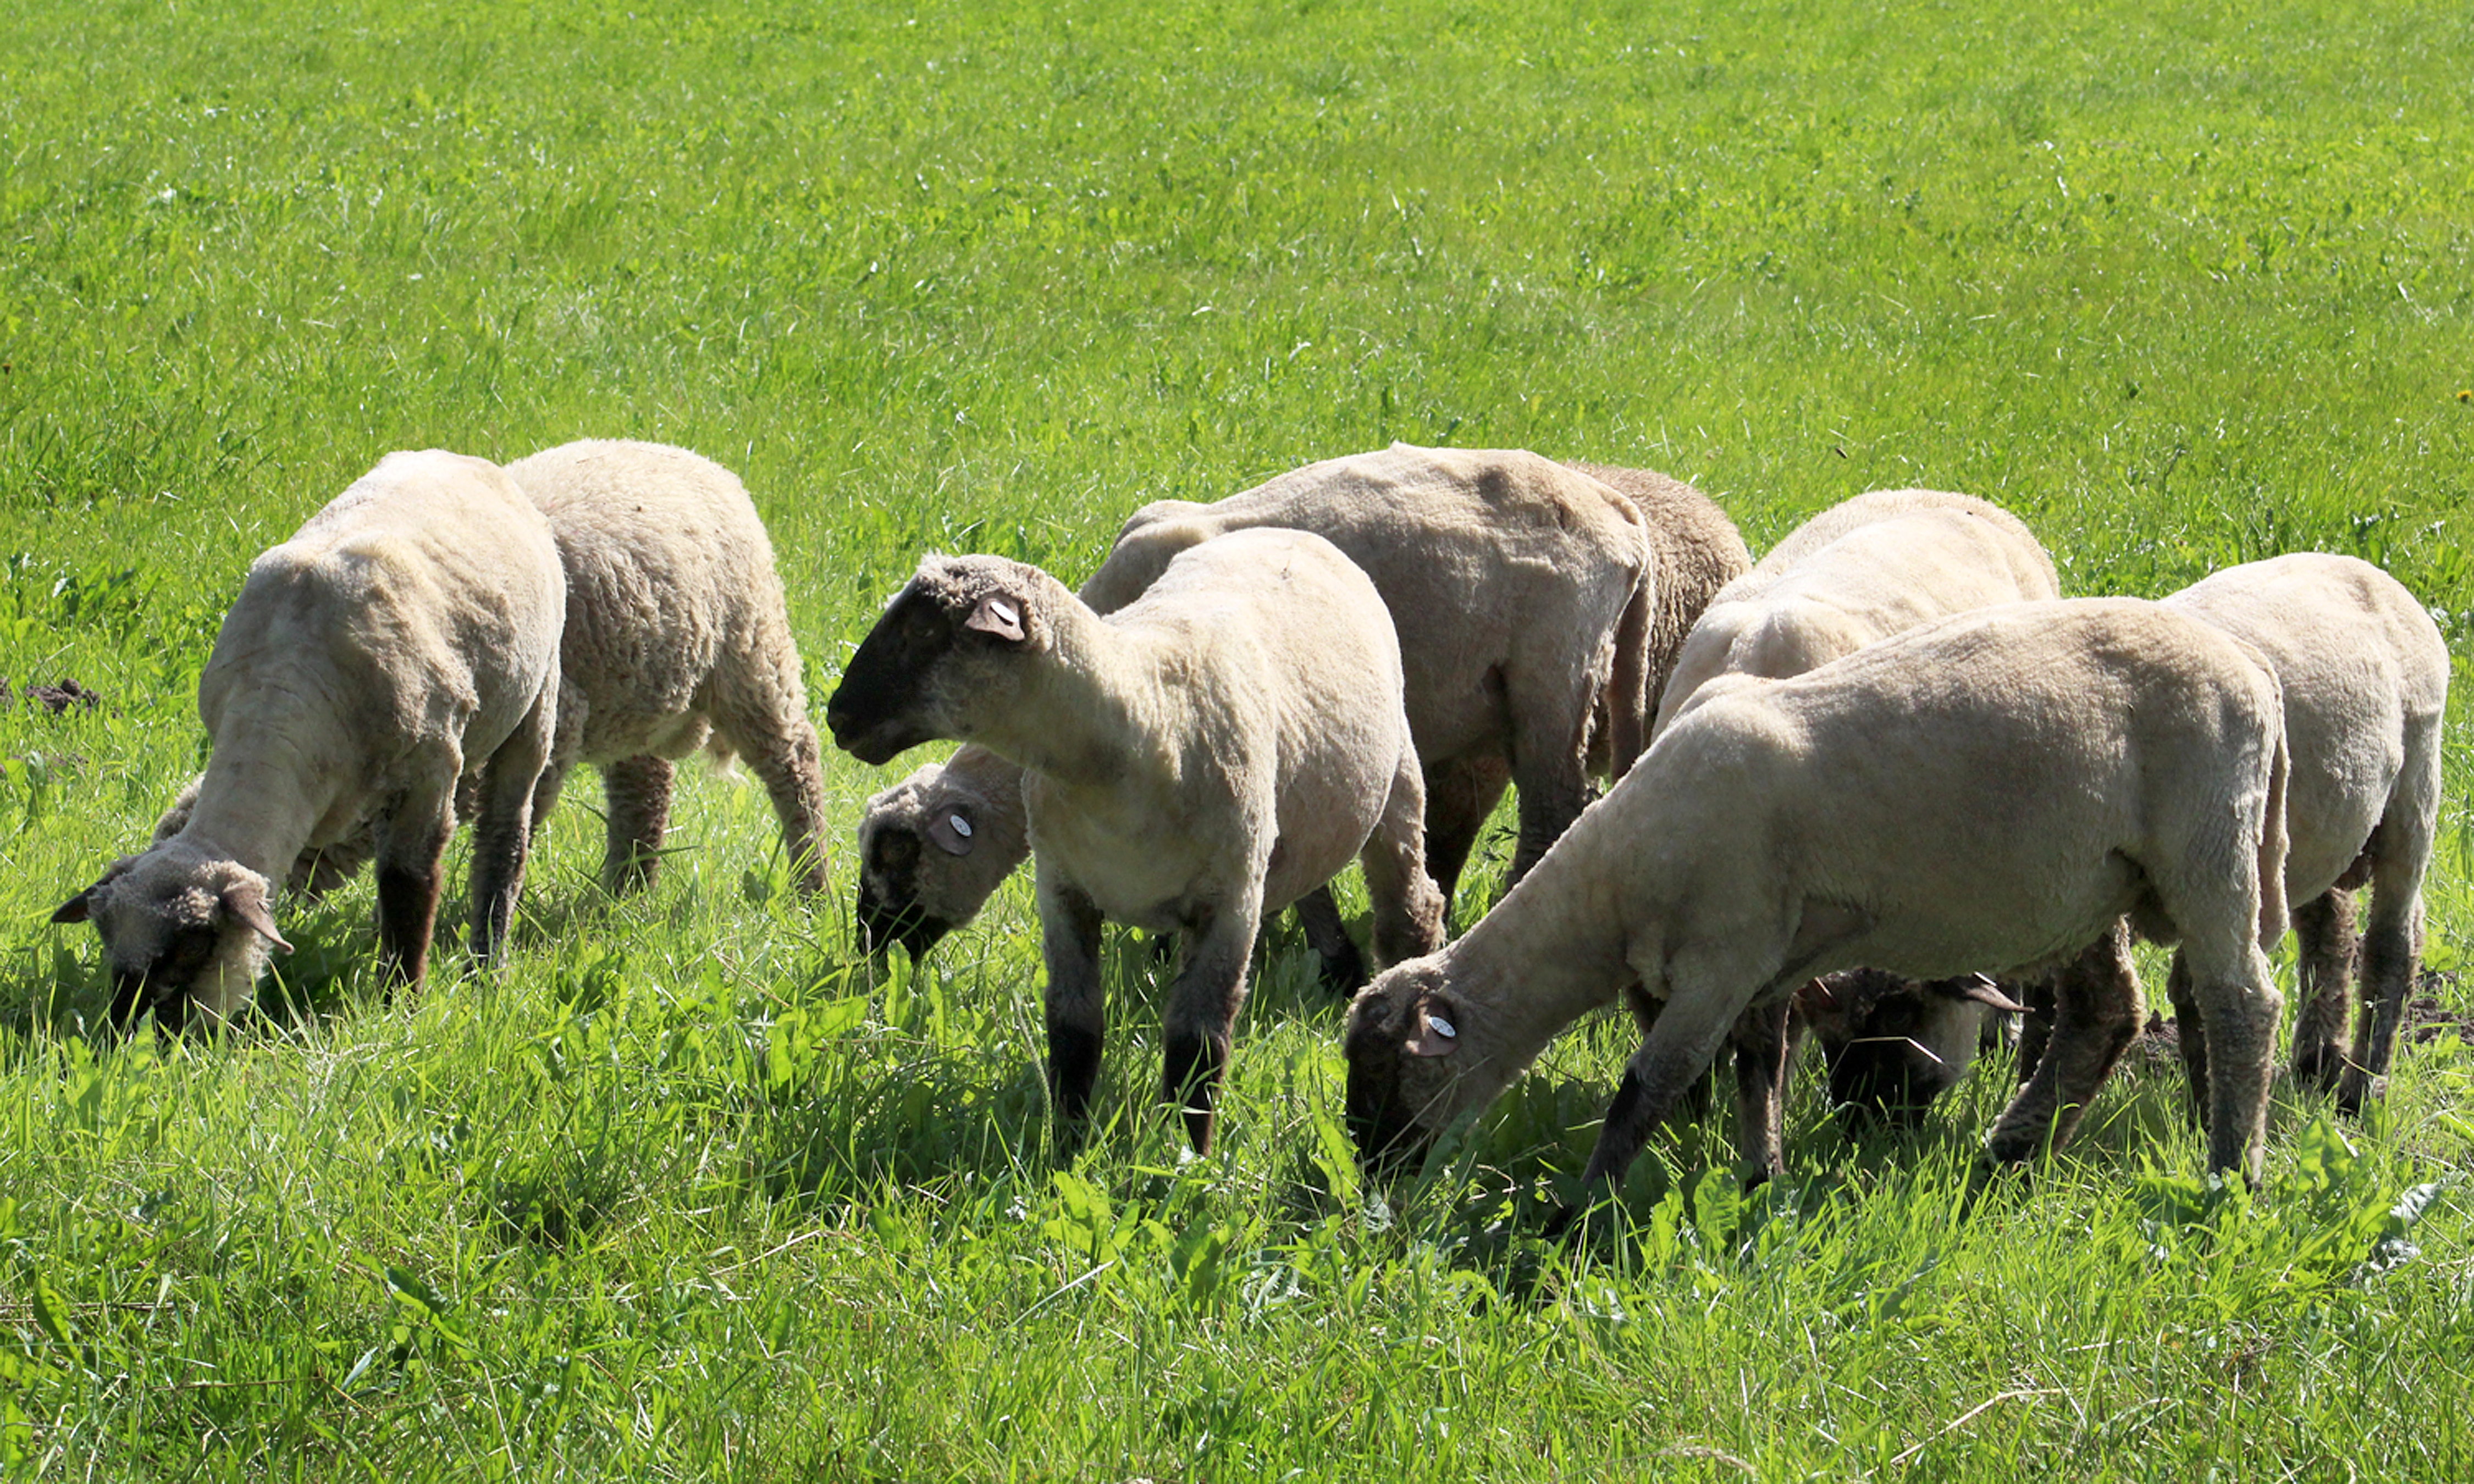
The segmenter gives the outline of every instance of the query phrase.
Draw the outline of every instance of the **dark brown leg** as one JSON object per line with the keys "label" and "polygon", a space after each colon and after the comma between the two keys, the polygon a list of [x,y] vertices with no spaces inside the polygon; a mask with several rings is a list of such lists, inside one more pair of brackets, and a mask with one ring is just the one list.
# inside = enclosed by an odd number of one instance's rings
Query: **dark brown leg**
{"label": "dark brown leg", "polygon": [[2050,1041],[2028,1082],[2002,1115],[1987,1142],[1986,1156],[1997,1162],[2020,1163],[2045,1150],[2064,1145],[2098,1090],[2141,1026],[2141,995],[2130,959],[2127,923],[2118,922],[2110,932],[2062,969],[2054,978],[2056,1016]]}
{"label": "dark brown leg", "polygon": [[2298,1006],[2292,1041],[2292,1066],[2298,1086],[2325,1092],[2336,1089],[2345,1066],[2344,1043],[2358,947],[2351,895],[2338,889],[2296,906],[2292,916],[2299,945]]}
{"label": "dark brown leg", "polygon": [[652,886],[657,876],[674,783],[674,764],[659,756],[642,755],[614,761],[604,769],[607,825],[607,842],[602,875],[603,888],[616,897]]}

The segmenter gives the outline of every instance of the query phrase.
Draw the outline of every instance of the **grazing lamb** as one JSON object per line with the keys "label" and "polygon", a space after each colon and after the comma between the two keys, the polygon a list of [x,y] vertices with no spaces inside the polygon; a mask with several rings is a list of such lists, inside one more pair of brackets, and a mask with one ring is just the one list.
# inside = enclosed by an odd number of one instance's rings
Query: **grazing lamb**
{"label": "grazing lamb", "polygon": [[1355,854],[1363,863],[1374,906],[1376,950],[1388,961],[1430,950],[1442,941],[1442,901],[1422,870],[1422,783],[1402,708],[1400,662],[1389,617],[1371,583],[1330,543],[1304,532],[1256,529],[1203,541],[1176,557],[1137,599],[1104,618],[1040,569],[996,557],[928,558],[856,652],[826,712],[837,744],[873,764],[935,736],[970,739],[1020,763],[1045,942],[1050,1089],[1067,1129],[1081,1124],[1099,1071],[1104,1016],[1098,952],[1103,919],[1184,936],[1188,950],[1165,1009],[1163,1095],[1179,1105],[1194,1147],[1208,1151],[1216,1091],[1260,918],[1329,880]]}
{"label": "grazing lamb", "polygon": [[478,765],[472,948],[491,959],[506,934],[522,875],[535,785],[549,757],[555,720],[565,587],[548,524],[499,468],[480,460],[435,451],[391,454],[282,543],[259,557],[223,626],[200,683],[200,713],[213,743],[210,760],[181,826],[137,856],[124,858],[53,914],[54,922],[94,922],[112,978],[111,1020],[123,1030],[147,1009],[166,1030],[181,1030],[192,1006],[222,1023],[250,996],[270,945],[287,950],[271,912],[272,884],[306,853],[331,843],[368,840],[377,862],[380,957],[389,982],[420,983],[424,972],[459,777]]}
{"label": "grazing lamb", "polygon": [[554,447],[507,466],[507,473],[549,519],[565,568],[569,594],[557,743],[534,810],[546,818],[570,768],[580,759],[602,771],[607,798],[607,847],[601,879],[613,894],[649,885],[655,879],[672,790],[674,761],[703,748],[720,758],[740,755],[766,788],[781,825],[790,874],[804,892],[821,894],[829,884],[819,837],[823,797],[818,738],[807,716],[800,662],[767,534],[740,481],[724,467],[685,449],[648,443],[589,440]]}
{"label": "grazing lamb", "polygon": [[[1441,953],[1392,968],[1355,999],[1346,1028],[1347,1115],[1362,1153],[1380,1163],[1417,1154],[1461,1111],[1492,1099],[1561,1028],[1623,991],[1663,1005],[1623,1078],[1584,1177],[1592,1193],[1621,1178],[1644,1139],[1754,1006],[1775,1006],[1813,974],[1868,965],[1924,979],[2061,960],[2118,935],[2126,912],[2179,931],[2212,1047],[2210,1165],[2258,1178],[2277,1004],[2260,940],[2280,920],[2286,754],[2276,680],[2226,635],[2179,612],[2134,599],[2013,604],[1958,616],[1884,640],[1791,681],[1732,676],[1711,682],[1669,722],[1637,766],[1484,921]],[[2117,1052],[2057,1036],[2053,1054],[1999,1122],[1986,1152],[2008,1162],[2065,1140]],[[1763,1125],[1745,1128],[1747,1160],[1775,1172],[1781,1159]]]}
{"label": "grazing lamb", "polygon": [[[1806,672],[1879,640],[1961,611],[2059,596],[2053,562],[2025,523],[1999,507],[1972,496],[1926,490],[1892,490],[1863,493],[1812,516],[1714,598],[1687,635],[1659,708],[1661,728],[1708,682],[1726,673],[1783,679]],[[1865,1115],[1878,1111],[1904,1122],[1967,1069],[1986,1006],[2013,1003],[1969,975],[1937,982],[1946,992],[1926,1000],[1890,993],[1886,978],[1842,979],[1816,985],[1791,1001],[1792,1016],[1743,1028],[1736,1041],[1738,1098],[1781,1089],[1795,1045],[1807,1028],[1816,1031],[1829,1062],[1832,1102]]]}
{"label": "grazing lamb", "polygon": [[[1408,716],[1425,773],[1427,868],[1448,901],[1478,831],[1509,782],[1519,782],[1522,817],[1516,879],[1575,816],[1588,796],[1583,752],[1594,702],[1609,713],[1597,729],[1611,773],[1628,765],[1683,636],[1712,593],[1750,565],[1743,543],[1723,513],[1690,487],[1647,471],[1554,463],[1522,451],[1428,450],[1398,443],[1385,451],[1320,462],[1212,505],[1160,501],[1134,514],[1080,598],[1103,614],[1137,596],[1177,552],[1221,532],[1267,525],[1307,530],[1328,539],[1370,576],[1401,635]],[[971,917],[1029,850],[1020,823],[1019,787],[986,750],[967,747],[872,799],[861,827],[860,926],[872,948],[899,940],[915,954]],[[1309,929],[1329,969],[1354,950],[1317,932],[1316,923],[1338,915],[1320,898]]]}
{"label": "grazing lamb", "polygon": [[[2213,626],[2251,646],[2279,676],[2291,765],[2283,889],[2301,945],[2292,1065],[2298,1082],[2336,1093],[2341,1110],[2357,1113],[2389,1062],[2398,1016],[2413,980],[2419,925],[2419,890],[2435,836],[2442,719],[2450,664],[2443,639],[2412,592],[2373,565],[2345,556],[2297,554],[2225,569],[2162,602]],[[1904,1087],[1890,1111],[1913,1118],[1953,1080],[1958,1047],[1972,1045],[1981,1011],[1936,993],[1870,981],[1815,1028],[1831,1062],[1833,1088],[1869,1063],[1880,1088]],[[2187,969],[2177,954],[2169,984],[2196,1109],[2206,1117],[2207,1034],[2190,1000]],[[2368,929],[2360,939],[2361,1012],[2349,1055],[2340,1047],[2358,951],[2350,893],[2367,881],[2373,892]],[[2043,1039],[2041,1032],[2022,1048],[2022,1069],[2033,1068]]]}

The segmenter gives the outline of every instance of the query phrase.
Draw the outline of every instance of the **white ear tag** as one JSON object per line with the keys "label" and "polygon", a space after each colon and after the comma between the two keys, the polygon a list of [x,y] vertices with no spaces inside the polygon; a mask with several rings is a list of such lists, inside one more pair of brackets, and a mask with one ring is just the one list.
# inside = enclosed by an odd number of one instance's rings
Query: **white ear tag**
{"label": "white ear tag", "polygon": [[966,839],[971,838],[975,831],[967,819],[958,813],[948,816],[948,824],[958,834]]}
{"label": "white ear tag", "polygon": [[1458,1033],[1450,1021],[1430,1012],[1425,1017],[1426,1025],[1434,1034],[1446,1039],[1456,1039]]}
{"label": "white ear tag", "polygon": [[995,616],[1007,625],[1019,625],[1019,613],[1013,606],[1001,597],[990,597],[988,605]]}

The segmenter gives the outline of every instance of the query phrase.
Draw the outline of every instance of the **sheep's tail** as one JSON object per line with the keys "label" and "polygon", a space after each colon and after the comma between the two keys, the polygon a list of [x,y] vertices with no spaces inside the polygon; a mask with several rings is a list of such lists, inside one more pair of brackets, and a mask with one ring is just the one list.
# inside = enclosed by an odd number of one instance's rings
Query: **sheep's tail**
{"label": "sheep's tail", "polygon": [[1656,568],[1646,563],[1618,619],[1613,637],[1614,651],[1607,691],[1609,718],[1609,776],[1619,780],[1643,749],[1648,707],[1656,703],[1649,687],[1650,632],[1658,586]]}
{"label": "sheep's tail", "polygon": [[2287,819],[2287,798],[2291,758],[2282,722],[2283,710],[2280,695],[2278,705],[2270,713],[2278,722],[2270,768],[2267,808],[2260,838],[2259,860],[2260,895],[2260,944],[2265,953],[2281,940],[2289,925],[2290,912],[2286,896],[2284,873],[2289,845]]}

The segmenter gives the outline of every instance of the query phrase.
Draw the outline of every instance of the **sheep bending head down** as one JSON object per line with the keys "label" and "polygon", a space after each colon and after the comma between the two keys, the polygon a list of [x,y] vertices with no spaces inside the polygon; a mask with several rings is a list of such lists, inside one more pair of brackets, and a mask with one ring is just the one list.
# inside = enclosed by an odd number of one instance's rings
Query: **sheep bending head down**
{"label": "sheep bending head down", "polygon": [[1051,1096],[1069,1140],[1082,1124],[1099,1072],[1105,1015],[1098,954],[1104,921],[1180,935],[1187,950],[1163,1012],[1163,1096],[1180,1109],[1195,1147],[1209,1149],[1216,1094],[1262,916],[1308,897],[1357,857],[1365,867],[1377,955],[1391,961],[1432,950],[1442,940],[1442,898],[1423,870],[1423,781],[1403,707],[1402,667],[1393,626],[1373,583],[1322,538],[1267,527],[1216,537],[1180,551],[1136,599],[1104,617],[1039,569],[995,557],[928,558],[854,656],[826,713],[837,745],[875,764],[918,742],[948,736],[978,742],[1020,767],[1025,817],[1035,859],[1044,947]]}
{"label": "sheep bending head down", "polygon": [[521,881],[536,784],[548,761],[557,706],[566,585],[549,524],[499,468],[481,460],[433,450],[393,454],[254,563],[201,675],[198,706],[212,745],[206,771],[165,817],[147,851],[118,862],[52,915],[56,922],[92,922],[103,941],[118,1028],[150,1009],[165,1030],[180,1030],[195,1009],[219,1024],[248,1000],[270,946],[284,947],[272,914],[272,884],[326,850],[376,859],[381,969],[389,983],[422,980],[443,883],[441,856],[456,822],[459,783],[470,789],[477,826],[473,868],[473,951],[488,960],[505,939]]}
{"label": "sheep bending head down", "polygon": [[[2258,1179],[2277,1007],[2261,938],[2281,922],[2287,757],[2277,680],[2251,652],[2206,624],[2134,599],[2009,604],[1944,619],[1783,682],[1731,675],[1703,687],[1608,798],[1589,809],[1491,915],[1443,952],[1395,967],[1356,997],[1346,1030],[1349,1120],[1363,1152],[1379,1161],[1416,1156],[1457,1113],[1492,1098],[1564,1026],[1627,991],[1662,1003],[1611,1106],[1584,1182],[1593,1191],[1619,1180],[1649,1133],[1733,1037],[1748,1010],[1776,1009],[1812,975],[1867,965],[1920,979],[2079,959],[2118,938],[2125,913],[2178,931],[2211,1054],[2209,1166]],[[2064,1141],[2127,1040],[2109,1001],[2085,1017],[2065,1005],[2051,1051],[1987,1141],[1990,1159],[2011,1163]],[[1783,1036],[1766,1061],[1738,1055],[1740,1134],[1747,1162],[1775,1173],[1774,1103],[1783,1071]],[[2091,995],[2122,981],[2090,973]]]}

